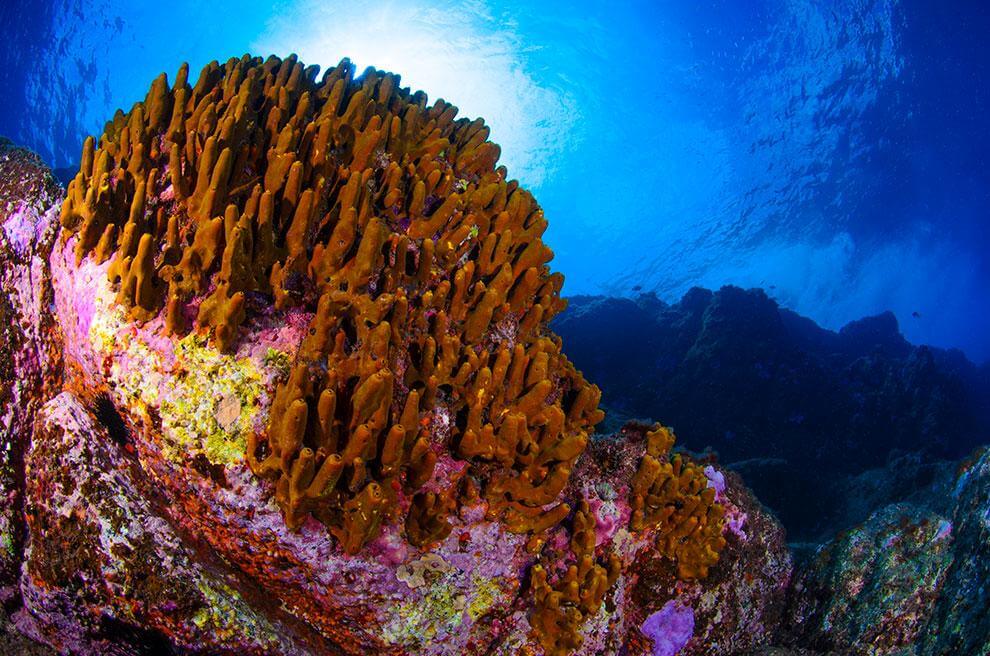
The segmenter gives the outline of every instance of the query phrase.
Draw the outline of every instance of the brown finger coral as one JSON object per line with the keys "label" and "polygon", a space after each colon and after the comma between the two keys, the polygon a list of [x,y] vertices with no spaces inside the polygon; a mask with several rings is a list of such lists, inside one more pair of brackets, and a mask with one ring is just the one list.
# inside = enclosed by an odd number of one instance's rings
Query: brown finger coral
{"label": "brown finger coral", "polygon": [[724,509],[716,500],[716,490],[708,485],[708,479],[702,468],[678,455],[668,455],[675,439],[673,433],[667,428],[657,424],[647,435],[647,448],[631,481],[630,504],[632,509],[630,528],[634,531],[656,528],[658,550],[665,557],[677,564],[678,576],[682,579],[697,579],[707,577],[709,568],[718,562],[719,555],[726,542],[722,535]]}
{"label": "brown finger coral", "polygon": [[290,528],[312,516],[325,524],[350,554],[378,535],[380,525],[403,514],[411,542],[426,545],[446,537],[445,518],[457,505],[446,492],[425,489],[439,460],[464,461],[495,515],[505,519],[512,531],[538,533],[561,521],[570,509],[557,501],[593,425],[600,420],[599,393],[568,361],[546,323],[562,309],[561,276],[548,270],[552,253],[540,239],[547,225],[538,203],[496,164],[499,152],[482,120],[456,119],[457,108],[399,86],[399,76],[368,69],[358,78],[347,59],[318,78],[318,68],[289,59],[243,57],[206,65],[194,85],[183,65],[170,88],[164,74],[155,80],[144,101],[109,121],[100,140],[86,139],[80,168],[62,206],[61,223],[74,239],[77,259],[110,260],[107,273],[131,319],[144,322],[160,318],[166,332],[205,331],[219,350],[236,349],[239,329],[255,314],[296,309],[313,315],[288,377],[276,390],[266,430],[250,438],[246,457],[254,473],[275,482],[275,497]]}
{"label": "brown finger coral", "polygon": [[570,556],[574,560],[552,584],[543,565],[535,565],[530,576],[534,602],[530,620],[533,634],[548,656],[566,656],[582,646],[583,638],[580,630],[586,619],[598,612],[606,594],[618,578],[621,571],[621,562],[613,552],[605,559],[600,561],[595,558],[595,518],[586,501],[582,499],[574,515],[569,547]]}

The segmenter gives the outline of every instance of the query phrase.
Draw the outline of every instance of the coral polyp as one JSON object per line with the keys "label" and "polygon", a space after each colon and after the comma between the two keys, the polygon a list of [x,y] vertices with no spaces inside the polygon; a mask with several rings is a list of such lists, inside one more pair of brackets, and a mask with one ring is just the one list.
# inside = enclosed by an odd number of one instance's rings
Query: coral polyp
{"label": "coral polyp", "polygon": [[[76,260],[110,261],[106,274],[130,320],[143,323],[162,316],[164,330],[178,338],[190,331],[205,333],[219,351],[236,350],[239,331],[253,318],[301,309],[312,314],[309,329],[274,397],[266,427],[248,435],[246,458],[255,474],[275,482],[275,496],[289,528],[297,528],[311,515],[328,527],[348,553],[355,553],[378,534],[382,523],[404,518],[409,541],[424,546],[447,536],[446,518],[462,495],[479,491],[512,531],[538,536],[567,517],[571,507],[558,500],[601,412],[598,391],[570,364],[546,324],[565,306],[559,295],[563,277],[548,268],[552,253],[540,238],[547,225],[539,204],[496,164],[499,152],[482,120],[455,119],[458,108],[400,87],[398,76],[369,69],[358,78],[347,59],[317,79],[318,70],[295,59],[246,57],[207,65],[193,86],[183,65],[170,88],[164,74],[154,81],[144,101],[110,120],[99,140],[88,138],[60,215],[65,234],[74,236]],[[437,467],[465,468],[439,488],[432,474]]]}

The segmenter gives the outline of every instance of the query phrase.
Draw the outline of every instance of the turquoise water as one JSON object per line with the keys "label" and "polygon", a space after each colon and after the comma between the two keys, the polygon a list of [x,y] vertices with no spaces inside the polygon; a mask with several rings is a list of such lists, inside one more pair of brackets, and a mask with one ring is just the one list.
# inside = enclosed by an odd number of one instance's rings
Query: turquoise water
{"label": "turquoise water", "polygon": [[308,63],[332,65],[342,58],[400,72],[405,83],[453,102],[468,116],[485,116],[511,173],[535,192],[551,221],[547,239],[558,255],[554,265],[568,277],[563,293],[631,294],[646,289],[673,300],[692,285],[760,286],[783,304],[832,328],[865,315],[893,309],[908,339],[961,349],[978,361],[989,358],[990,188],[986,153],[990,151],[984,42],[990,22],[985,4],[845,0],[812,2],[792,0],[598,3],[586,2],[224,2],[120,3],[104,0],[2,1],[0,13],[0,133],[35,149],[56,167],[74,167],[84,134],[98,133],[117,107],[130,108],[159,72],[242,54],[297,53]]}

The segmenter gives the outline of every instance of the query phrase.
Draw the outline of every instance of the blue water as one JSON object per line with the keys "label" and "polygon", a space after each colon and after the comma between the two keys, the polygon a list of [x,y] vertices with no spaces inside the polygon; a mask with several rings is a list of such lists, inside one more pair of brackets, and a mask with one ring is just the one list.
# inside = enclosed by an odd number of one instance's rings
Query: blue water
{"label": "blue water", "polygon": [[341,57],[403,73],[403,82],[456,103],[465,115],[487,117],[511,174],[533,189],[551,221],[547,238],[557,254],[554,266],[566,274],[565,293],[631,294],[641,288],[672,300],[692,285],[761,286],[783,304],[830,327],[891,308],[909,340],[963,349],[974,360],[990,359],[990,172],[986,38],[990,31],[990,11],[986,2],[735,0],[660,2],[348,2],[284,1],[119,3],[106,0],[0,1],[0,133],[35,149],[56,167],[74,166],[84,134],[98,132],[117,106],[129,108],[158,72],[236,55],[298,52],[307,63],[334,64]]}

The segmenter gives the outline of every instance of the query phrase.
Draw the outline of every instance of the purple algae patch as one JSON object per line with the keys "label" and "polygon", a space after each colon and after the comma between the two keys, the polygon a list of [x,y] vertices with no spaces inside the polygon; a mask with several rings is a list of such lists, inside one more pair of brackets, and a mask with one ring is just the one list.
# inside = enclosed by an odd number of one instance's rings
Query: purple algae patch
{"label": "purple algae patch", "polygon": [[643,624],[641,628],[642,633],[653,641],[652,656],[675,656],[685,646],[692,636],[694,631],[694,615],[692,609],[675,600],[670,600],[660,610],[650,615]]}

